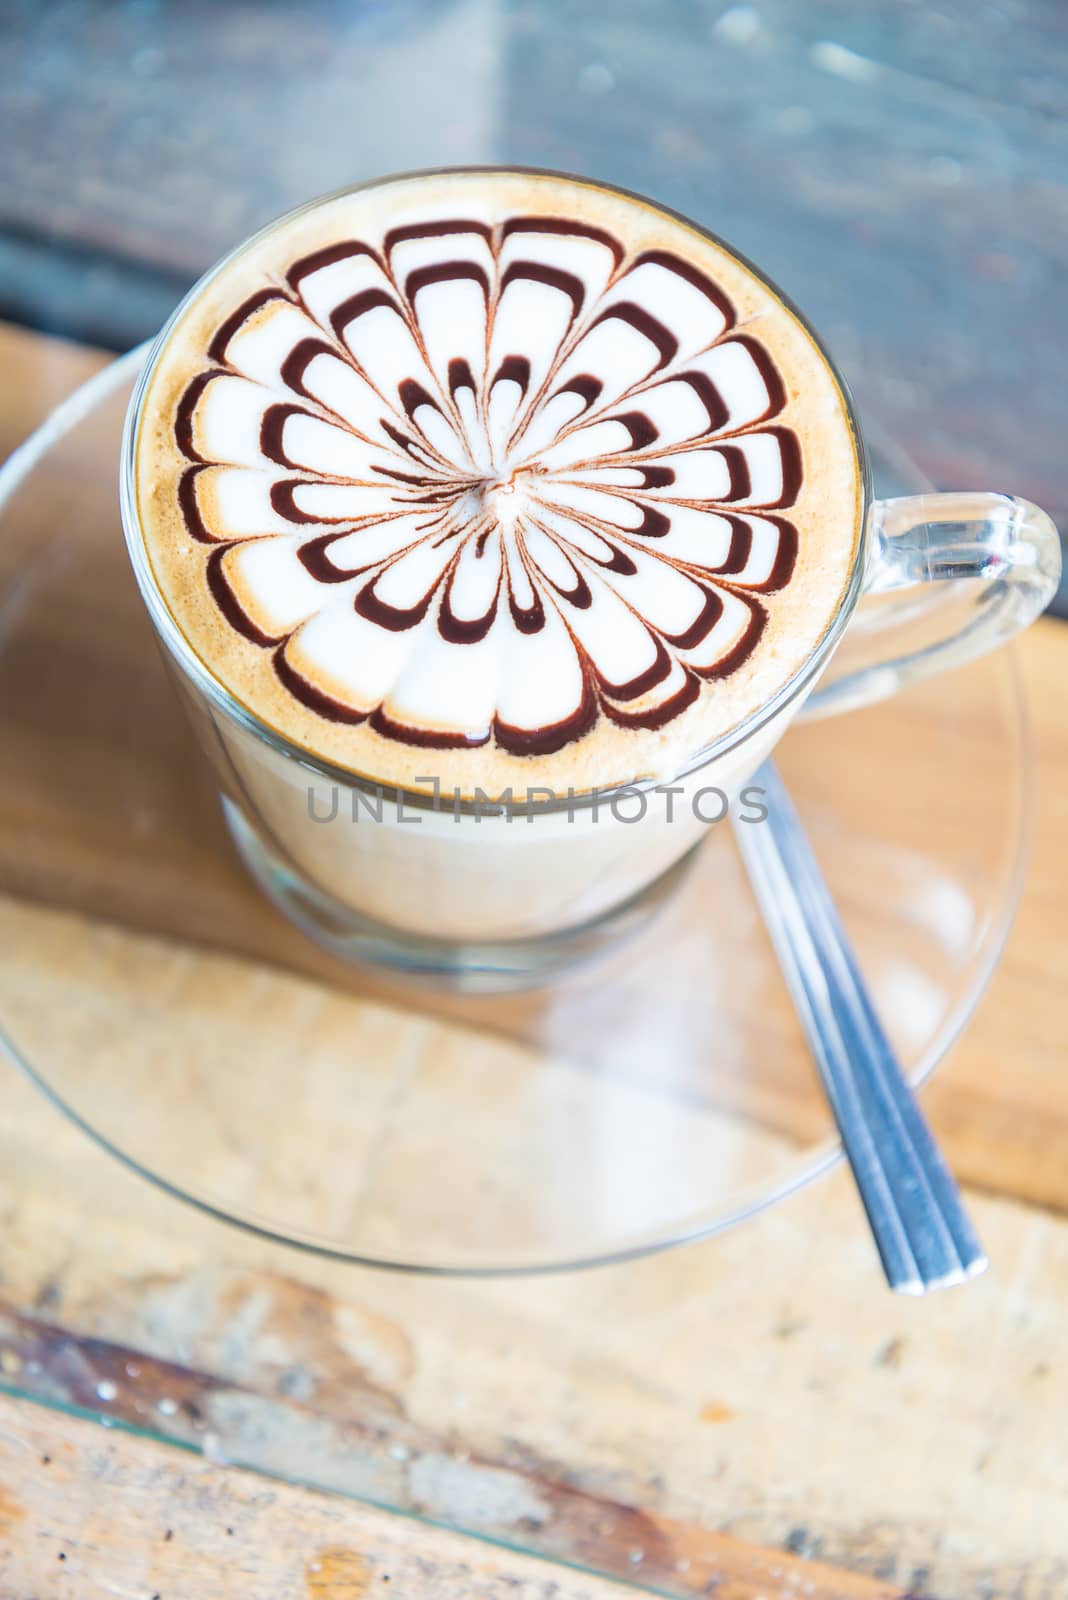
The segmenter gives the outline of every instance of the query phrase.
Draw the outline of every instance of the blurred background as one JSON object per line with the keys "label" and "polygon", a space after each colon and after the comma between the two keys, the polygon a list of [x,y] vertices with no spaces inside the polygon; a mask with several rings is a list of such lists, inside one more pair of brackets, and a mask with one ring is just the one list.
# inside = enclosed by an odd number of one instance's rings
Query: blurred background
{"label": "blurred background", "polygon": [[853,387],[866,425],[892,436],[940,487],[1007,489],[1039,501],[1068,529],[1065,374],[1068,340],[1068,12],[1062,0],[885,0],[881,3],[691,0],[192,0],[0,0],[0,317],[121,350],[155,331],[189,283],[222,252],[275,214],[321,191],[409,167],[499,160],[572,170],[644,191],[720,233],[769,272],[819,327]]}

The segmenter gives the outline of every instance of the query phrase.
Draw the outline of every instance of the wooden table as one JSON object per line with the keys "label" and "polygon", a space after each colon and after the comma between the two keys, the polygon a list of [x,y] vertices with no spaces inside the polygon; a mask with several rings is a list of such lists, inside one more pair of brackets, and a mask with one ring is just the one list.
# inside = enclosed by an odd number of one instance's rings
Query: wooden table
{"label": "wooden table", "polygon": [[939,488],[999,489],[1027,496],[1068,526],[1063,458],[1068,190],[1063,88],[1068,67],[1068,30],[1061,0],[939,0],[939,4],[702,0],[616,0],[609,6],[562,0],[423,0],[353,6],[348,0],[188,1],[178,8],[81,0],[58,24],[51,6],[6,7],[0,98],[0,144],[17,155],[0,166],[0,315],[122,349],[155,332],[184,286],[241,238],[308,197],[397,169],[503,161],[581,172],[649,194],[718,232],[767,270],[823,332],[868,418],[878,417]]}
{"label": "wooden table", "polygon": [[[624,1583],[717,1600],[1057,1600],[1068,1591],[1068,1374],[1062,1335],[1068,1292],[1068,1088],[1063,1071],[1063,983],[1068,953],[1068,739],[1063,714],[1068,632],[1044,622],[1019,649],[1035,724],[1040,780],[1034,865],[1012,941],[978,1017],[926,1095],[933,1121],[962,1177],[994,1264],[988,1277],[962,1292],[906,1303],[885,1295],[847,1175],[841,1170],[724,1238],[632,1264],[555,1280],[432,1282],[334,1266],[235,1232],[148,1188],[78,1133],[11,1071],[0,1072],[0,1376],[11,1395],[0,1398],[0,1595],[144,1597],[208,1594],[345,1600],[361,1594],[608,1597]],[[0,329],[0,454],[104,358],[92,352]],[[236,1427],[256,1458],[255,1475],[223,1459]],[[417,1515],[415,1520],[359,1502],[361,1496]]]}

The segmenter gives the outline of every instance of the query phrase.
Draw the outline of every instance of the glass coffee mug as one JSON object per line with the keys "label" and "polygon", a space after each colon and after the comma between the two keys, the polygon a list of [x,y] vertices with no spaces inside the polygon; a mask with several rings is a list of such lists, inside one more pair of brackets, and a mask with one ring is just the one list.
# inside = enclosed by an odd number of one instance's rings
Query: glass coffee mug
{"label": "glass coffee mug", "polygon": [[[595,793],[559,794],[550,784],[521,795],[458,801],[433,789],[432,771],[418,789],[397,789],[363,779],[291,742],[236,699],[194,653],[158,589],[139,524],[134,476],[136,443],[150,376],[171,331],[215,275],[207,276],[157,339],[130,403],[121,470],[121,513],[136,580],[201,743],[216,767],[227,824],[244,862],[271,899],[299,926],[333,952],[477,989],[539,980],[618,936],[664,901],[708,828],[734,807],[744,824],[761,816],[760,796],[747,784],[795,717],[831,714],[883,699],[909,683],[968,661],[1005,641],[1039,616],[1057,588],[1060,545],[1050,517],[1026,501],[987,493],[930,494],[885,501],[872,499],[860,428],[841,386],[860,457],[865,503],[861,534],[842,599],[825,632],[798,671],[767,702],[677,770]],[[551,774],[551,758],[541,758],[538,771]]]}

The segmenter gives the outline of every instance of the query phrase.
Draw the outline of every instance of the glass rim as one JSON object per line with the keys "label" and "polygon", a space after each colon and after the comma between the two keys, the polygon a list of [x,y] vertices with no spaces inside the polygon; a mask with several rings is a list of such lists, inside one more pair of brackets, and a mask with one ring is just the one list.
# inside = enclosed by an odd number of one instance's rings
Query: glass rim
{"label": "glass rim", "polygon": [[[839,393],[858,466],[859,516],[851,571],[836,608],[819,640],[799,667],[771,697],[684,762],[676,771],[559,795],[551,800],[507,801],[510,814],[545,813],[592,806],[620,793],[656,791],[657,787],[690,776],[752,738],[808,689],[841,639],[861,593],[866,567],[869,513],[873,498],[870,465],[851,390],[816,329],[776,282],[724,238],[676,210],[626,187],[558,170],[522,165],[485,163],[404,170],[329,191],[288,210],[227,251],[192,284],[155,337],[139,348],[147,351],[127,408],[122,441],[119,481],[120,515],[127,549],[138,587],[157,634],[171,659],[209,704],[245,731],[300,766],[337,785],[397,801],[414,809],[441,811],[441,795],[377,779],[322,756],[282,732],[246,704],[205,664],[184,634],[156,582],[138,511],[135,477],[137,447],[148,388],[167,344],[186,314],[222,272],[243,253],[301,217],[348,196],[394,184],[463,174],[508,175],[552,179],[620,196],[674,220],[723,251],[749,272],[798,323],[825,365]],[[495,800],[449,796],[448,809],[485,815]]]}

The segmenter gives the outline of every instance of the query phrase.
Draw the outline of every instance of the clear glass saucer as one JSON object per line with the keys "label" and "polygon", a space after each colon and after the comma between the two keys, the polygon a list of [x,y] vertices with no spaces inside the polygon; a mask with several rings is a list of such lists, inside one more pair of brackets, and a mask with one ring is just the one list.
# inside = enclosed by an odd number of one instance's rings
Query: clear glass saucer
{"label": "clear glass saucer", "polygon": [[[830,1117],[727,827],[716,827],[666,908],[612,955],[520,996],[451,997],[342,964],[308,941],[263,899],[234,856],[208,773],[185,727],[129,572],[119,525],[116,477],[122,419],[139,357],[134,353],[80,389],[0,472],[0,1028],[10,1056],[64,1112],[116,1156],[172,1193],[248,1229],[338,1258],[433,1274],[549,1271],[624,1258],[725,1229],[795,1190],[839,1158]],[[782,768],[817,849],[886,1024],[915,1082],[929,1074],[972,1015],[1001,950],[1019,895],[1030,805],[1031,753],[1013,657],[1005,651],[870,710],[792,730],[780,750]],[[879,494],[925,486],[908,464],[870,435]]]}

